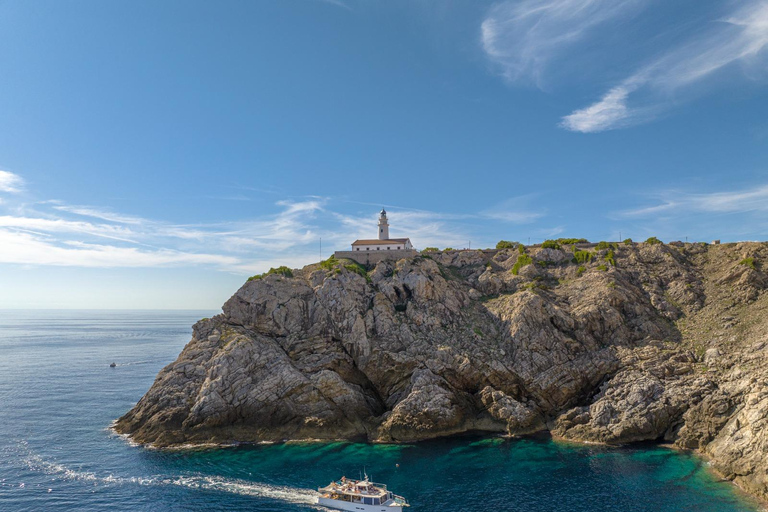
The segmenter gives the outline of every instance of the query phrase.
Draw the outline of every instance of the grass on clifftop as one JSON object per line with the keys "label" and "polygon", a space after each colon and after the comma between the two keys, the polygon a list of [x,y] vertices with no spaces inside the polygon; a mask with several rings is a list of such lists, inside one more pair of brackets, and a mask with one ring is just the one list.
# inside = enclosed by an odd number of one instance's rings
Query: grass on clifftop
{"label": "grass on clifftop", "polygon": [[332,254],[328,259],[320,262],[319,264],[320,268],[329,271],[336,270],[338,274],[342,266],[347,270],[358,274],[365,278],[370,283],[370,276],[369,276],[366,268],[361,264],[353,260],[347,259],[339,260]]}
{"label": "grass on clifftop", "polygon": [[559,238],[556,240],[559,244],[564,245],[571,245],[579,243],[588,243],[588,240],[584,238]]}
{"label": "grass on clifftop", "polygon": [[270,268],[267,272],[249,277],[247,281],[250,281],[262,278],[272,274],[281,275],[285,277],[292,278],[293,274],[292,270],[286,266],[282,266],[275,268]]}
{"label": "grass on clifftop", "polygon": [[555,249],[559,250],[561,247],[559,243],[555,240],[545,240],[542,244],[541,248],[550,249]]}

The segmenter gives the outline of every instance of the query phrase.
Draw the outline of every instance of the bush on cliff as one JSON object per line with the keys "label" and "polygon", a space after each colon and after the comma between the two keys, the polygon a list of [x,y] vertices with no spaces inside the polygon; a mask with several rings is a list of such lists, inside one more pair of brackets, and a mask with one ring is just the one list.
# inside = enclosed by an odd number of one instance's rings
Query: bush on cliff
{"label": "bush on cliff", "polygon": [[514,248],[517,243],[512,241],[500,240],[496,245],[496,249],[509,249]]}
{"label": "bush on cliff", "polygon": [[588,240],[584,238],[559,238],[556,240],[559,244],[566,245],[571,245],[579,243],[588,243]]}
{"label": "bush on cliff", "polygon": [[618,244],[604,241],[602,241],[597,244],[596,248],[597,250],[614,249],[618,248]]}
{"label": "bush on cliff", "polygon": [[272,274],[281,275],[285,277],[292,278],[293,276],[292,270],[286,266],[281,266],[277,268],[271,268],[266,272],[262,274],[255,275],[248,278],[248,281],[250,281],[262,278]]}
{"label": "bush on cliff", "polygon": [[518,275],[521,268],[525,266],[533,263],[533,259],[529,255],[525,254],[520,254],[518,257],[516,262],[511,270],[514,275]]}
{"label": "bush on cliff", "polygon": [[644,242],[647,244],[651,245],[662,244],[663,242],[656,237],[654,236],[650,237]]}
{"label": "bush on cliff", "polygon": [[547,240],[542,243],[542,248],[549,249],[558,249],[558,251],[561,247],[559,243],[557,241],[553,240]]}
{"label": "bush on cliff", "polygon": [[583,250],[574,252],[573,262],[582,264],[591,261],[593,257],[593,253],[589,251]]}
{"label": "bush on cliff", "polygon": [[751,257],[747,257],[740,261],[739,264],[742,265],[746,266],[752,269],[756,269],[755,260]]}
{"label": "bush on cliff", "polygon": [[320,267],[325,270],[332,270],[338,263],[338,261],[333,254],[328,259],[320,262]]}

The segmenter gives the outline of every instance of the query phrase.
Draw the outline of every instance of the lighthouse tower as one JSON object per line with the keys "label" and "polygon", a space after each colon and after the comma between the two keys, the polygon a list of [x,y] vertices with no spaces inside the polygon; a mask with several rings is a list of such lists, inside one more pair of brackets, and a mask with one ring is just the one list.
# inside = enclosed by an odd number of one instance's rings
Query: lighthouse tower
{"label": "lighthouse tower", "polygon": [[379,227],[378,240],[389,240],[389,226],[387,217],[385,209],[382,209],[380,213],[379,221],[378,225]]}
{"label": "lighthouse tower", "polygon": [[360,239],[353,242],[351,251],[337,251],[334,253],[337,258],[349,258],[366,265],[373,265],[386,259],[395,260],[402,258],[411,257],[417,254],[412,245],[409,238],[390,238],[389,233],[389,224],[386,211],[382,209],[379,216],[378,225],[378,239]]}

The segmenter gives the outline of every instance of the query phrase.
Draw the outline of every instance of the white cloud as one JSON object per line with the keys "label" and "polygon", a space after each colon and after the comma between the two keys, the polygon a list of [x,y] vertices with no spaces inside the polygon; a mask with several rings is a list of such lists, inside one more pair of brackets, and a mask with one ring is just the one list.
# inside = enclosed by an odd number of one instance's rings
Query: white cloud
{"label": "white cloud", "polygon": [[[320,238],[326,258],[333,250],[347,249],[354,239],[375,237],[378,208],[369,210],[371,214],[361,217],[330,210],[330,198],[310,197],[301,200],[276,201],[277,212],[256,218],[215,223],[177,224],[145,218],[88,205],[70,205],[58,200],[38,201],[30,205],[22,203],[3,205],[0,211],[0,264],[94,267],[175,267],[197,265],[212,267],[218,270],[237,273],[263,272],[270,267],[285,264],[299,266],[317,261],[320,255]],[[473,239],[473,246],[482,243],[478,227],[485,228],[488,220],[517,224],[529,223],[543,215],[528,206],[528,196],[511,199],[482,212],[457,214],[400,208],[391,212],[393,236],[409,236],[417,247],[434,246],[464,247]]]}
{"label": "white cloud", "polygon": [[552,66],[554,61],[579,42],[583,40],[599,26],[607,22],[631,15],[647,4],[649,0],[523,0],[519,1],[507,0],[493,6],[481,26],[481,40],[483,48],[489,58],[499,66],[504,77],[511,81],[526,79],[540,85],[546,71]]}
{"label": "white cloud", "polygon": [[629,117],[629,111],[626,104],[630,91],[626,85],[618,86],[611,90],[598,102],[584,109],[578,110],[563,118],[561,126],[569,130],[587,133],[604,130],[606,126],[612,126],[616,127]]}
{"label": "white cloud", "polygon": [[486,218],[516,224],[529,224],[544,216],[544,211],[539,211],[531,207],[530,203],[535,196],[533,195],[526,195],[512,198],[493,206],[490,208],[480,212],[480,216]]}
{"label": "white cloud", "polygon": [[743,190],[711,193],[693,194],[680,191],[666,191],[658,194],[660,200],[659,204],[620,212],[623,217],[646,217],[664,214],[668,215],[673,214],[727,213],[768,212],[768,185],[762,185]]}
{"label": "white cloud", "polygon": [[0,170],[0,192],[16,193],[20,192],[23,187],[24,183],[23,179],[19,176],[15,174],[8,171]]}
{"label": "white cloud", "polygon": [[61,245],[47,237],[36,235],[30,233],[0,229],[0,263],[12,263],[28,265],[40,265],[94,267],[98,268],[111,267],[155,267],[189,265],[210,265],[225,266],[238,264],[239,260],[233,257],[211,254],[196,254],[164,249],[149,251],[138,249],[134,247],[123,247],[75,242],[68,242]]}
{"label": "white cloud", "polygon": [[763,57],[768,46],[768,2],[763,0],[749,2],[732,15],[714,24],[704,35],[693,39],[661,56],[607,92],[601,100],[585,108],[577,110],[562,119],[561,126],[572,131],[590,133],[619,128],[651,119],[654,114],[662,110],[675,101],[675,93],[695,84],[730,65]]}
{"label": "white cloud", "polygon": [[58,210],[67,212],[86,217],[96,218],[102,220],[124,224],[140,224],[146,221],[141,218],[116,214],[112,212],[96,208],[84,206],[57,205],[53,207]]}

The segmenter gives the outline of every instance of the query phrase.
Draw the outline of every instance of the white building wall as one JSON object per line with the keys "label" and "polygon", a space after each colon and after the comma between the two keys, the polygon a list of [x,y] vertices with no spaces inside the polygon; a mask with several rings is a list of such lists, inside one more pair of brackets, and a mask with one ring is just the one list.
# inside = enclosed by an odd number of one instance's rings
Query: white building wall
{"label": "white building wall", "polygon": [[394,250],[398,250],[409,249],[412,247],[406,247],[405,244],[388,244],[384,245],[369,245],[353,246],[352,250],[355,251],[364,252]]}

